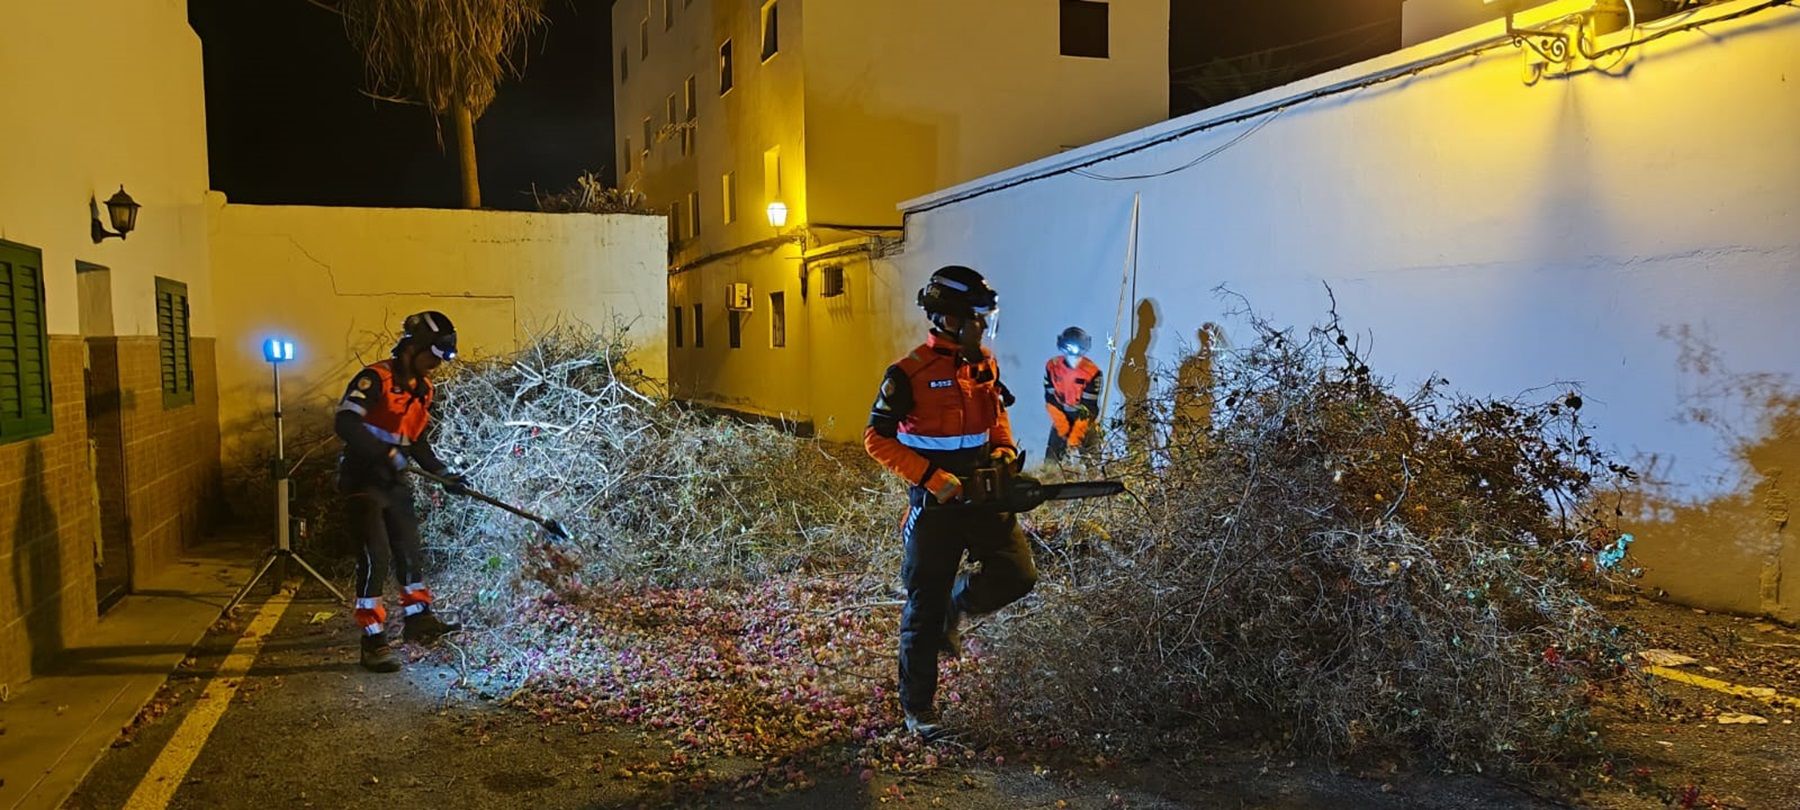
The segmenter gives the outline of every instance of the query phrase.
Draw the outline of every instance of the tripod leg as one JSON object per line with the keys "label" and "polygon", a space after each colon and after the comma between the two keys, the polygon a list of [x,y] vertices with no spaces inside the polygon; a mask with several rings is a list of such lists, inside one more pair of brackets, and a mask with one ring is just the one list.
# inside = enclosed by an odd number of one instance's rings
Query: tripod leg
{"label": "tripod leg", "polygon": [[289,553],[287,556],[299,565],[318,582],[325,587],[342,603],[349,602],[345,595],[302,558],[296,554]]}
{"label": "tripod leg", "polygon": [[279,555],[277,551],[270,551],[253,577],[243,585],[227,604],[224,609],[227,613],[239,604],[249,593],[267,572],[273,564]]}

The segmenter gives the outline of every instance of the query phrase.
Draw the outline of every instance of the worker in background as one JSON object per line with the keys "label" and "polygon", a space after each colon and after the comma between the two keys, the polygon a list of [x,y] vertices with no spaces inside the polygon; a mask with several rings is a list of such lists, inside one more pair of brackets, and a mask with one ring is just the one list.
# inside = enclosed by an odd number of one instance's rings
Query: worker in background
{"label": "worker in background", "polygon": [[1102,384],[1102,371],[1085,355],[1091,348],[1091,337],[1077,326],[1070,326],[1057,336],[1058,354],[1047,360],[1044,379],[1045,406],[1051,421],[1051,430],[1045,456],[1048,461],[1063,461],[1069,450],[1080,447],[1096,415]]}
{"label": "worker in background", "polygon": [[[900,626],[899,695],[907,729],[929,740],[944,734],[935,707],[939,654],[959,655],[961,617],[991,613],[1027,595],[1038,579],[1028,543],[1013,514],[947,507],[962,500],[962,481],[983,466],[1016,465],[1018,457],[1007,414],[997,362],[981,343],[990,318],[997,310],[997,296],[975,269],[949,265],[934,273],[916,299],[932,324],[926,341],[886,369],[865,433],[865,449],[875,460],[910,484],[908,509],[902,522],[904,604]],[[978,572],[958,574],[965,553],[979,566]]]}
{"label": "worker in background", "polygon": [[401,473],[410,463],[453,482],[447,489],[460,493],[465,479],[451,473],[433,452],[426,436],[434,390],[429,377],[443,363],[456,357],[456,333],[450,320],[441,312],[429,311],[408,316],[391,358],[367,366],[352,379],[335,415],[335,431],[345,444],[339,467],[339,489],[347,495],[350,526],[362,536],[364,547],[356,567],[357,597],[353,614],[361,632],[361,665],[374,672],[395,672],[402,667],[387,638],[383,583],[391,569],[399,584],[406,642],[426,644],[458,628],[442,621],[432,611],[433,596],[423,582],[418,525],[409,484]]}

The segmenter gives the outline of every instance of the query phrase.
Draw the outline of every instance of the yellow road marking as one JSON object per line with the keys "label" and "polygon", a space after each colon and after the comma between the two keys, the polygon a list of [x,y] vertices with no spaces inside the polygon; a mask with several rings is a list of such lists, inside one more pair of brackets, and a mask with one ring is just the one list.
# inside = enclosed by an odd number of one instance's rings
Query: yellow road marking
{"label": "yellow road marking", "polygon": [[1658,677],[1723,693],[1762,701],[1769,704],[1791,708],[1800,708],[1800,699],[1779,694],[1773,688],[1763,687],[1748,687],[1673,669],[1659,666],[1647,666],[1643,671]]}
{"label": "yellow road marking", "polygon": [[232,700],[257,657],[267,636],[276,626],[292,601],[297,580],[288,583],[264,604],[204,690],[192,709],[148,770],[124,806],[126,810],[161,810],[167,806]]}

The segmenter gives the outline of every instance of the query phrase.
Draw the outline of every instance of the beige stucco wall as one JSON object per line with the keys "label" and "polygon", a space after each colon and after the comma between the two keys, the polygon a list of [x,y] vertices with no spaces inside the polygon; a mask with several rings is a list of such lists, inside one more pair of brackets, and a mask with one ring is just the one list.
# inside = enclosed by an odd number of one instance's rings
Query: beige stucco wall
{"label": "beige stucco wall", "polygon": [[[1168,365],[1208,321],[1238,331],[1234,300],[1210,292],[1224,284],[1276,323],[1306,325],[1325,316],[1329,283],[1346,324],[1372,334],[1375,365],[1405,387],[1441,373],[1470,394],[1509,395],[1546,384],[1579,383],[1588,404],[1581,414],[1605,446],[1643,471],[1646,484],[1627,510],[1646,584],[1701,607],[1800,620],[1800,547],[1789,512],[1800,495],[1795,403],[1800,401],[1800,361],[1792,337],[1800,298],[1800,11],[1789,4],[1640,45],[1619,69],[1532,80],[1524,53],[1508,44],[1386,84],[1288,107],[1278,118],[1243,121],[1153,144],[1187,126],[1485,41],[1501,33],[1497,22],[996,176],[912,203],[904,255],[875,274],[904,294],[940,264],[963,261],[988,272],[1000,289],[1003,315],[997,350],[1016,392],[1026,393],[1064,325],[1083,324],[1105,361],[1107,337]],[[1135,297],[1115,324],[1135,195],[1141,198]],[[1069,172],[1001,187],[1088,157],[1141,145],[1144,149],[1087,167],[1090,174],[1143,178],[1111,182]],[[1033,405],[1015,411],[1014,426],[1040,453],[1048,430],[1045,414]],[[1690,19],[1712,19],[1753,7],[1741,0],[1707,6]],[[888,336],[891,353],[917,337],[915,327]],[[898,295],[888,305],[905,321],[911,302]],[[992,192],[933,208],[934,203],[984,188]],[[1564,14],[1580,4],[1565,3],[1539,14]],[[872,380],[880,360],[854,370]]]}
{"label": "beige stucco wall", "polygon": [[[166,0],[61,0],[30,3],[19,0],[0,4],[0,99],[7,121],[0,129],[0,238],[42,249],[49,333],[78,334],[80,327],[75,262],[84,261],[109,267],[114,335],[154,335],[154,277],[163,276],[189,284],[194,336],[214,336],[203,202],[208,184],[200,41],[187,24],[185,2]],[[89,199],[104,201],[121,186],[142,206],[135,231],[125,240],[109,239],[96,246],[90,238]]]}
{"label": "beige stucco wall", "polygon": [[806,8],[806,126],[809,164],[808,193],[814,221],[848,224],[899,224],[896,202],[1163,120],[1168,116],[1168,3],[1143,0],[1115,0],[1108,4],[1109,56],[1104,59],[1061,56],[1058,4],[1044,0],[911,0],[907,2],[814,3]]}
{"label": "beige stucco wall", "polygon": [[296,342],[296,361],[282,368],[289,434],[303,438],[328,430],[328,415],[356,367],[386,357],[401,318],[426,308],[443,311],[456,322],[464,354],[473,357],[509,350],[537,329],[560,322],[606,328],[617,318],[629,323],[639,366],[658,379],[666,377],[664,227],[662,218],[630,215],[544,214],[485,211],[236,205],[215,194],[210,216],[220,339],[217,351],[223,453],[229,473],[272,447],[271,375],[260,349],[262,339],[278,334]]}

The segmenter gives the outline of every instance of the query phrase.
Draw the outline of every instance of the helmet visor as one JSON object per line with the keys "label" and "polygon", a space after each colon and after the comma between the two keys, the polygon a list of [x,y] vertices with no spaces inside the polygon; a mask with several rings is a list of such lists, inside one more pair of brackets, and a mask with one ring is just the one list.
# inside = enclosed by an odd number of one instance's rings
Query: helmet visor
{"label": "helmet visor", "polygon": [[455,332],[451,332],[439,336],[431,342],[430,347],[431,352],[440,359],[446,361],[454,361],[457,357],[457,340]]}

